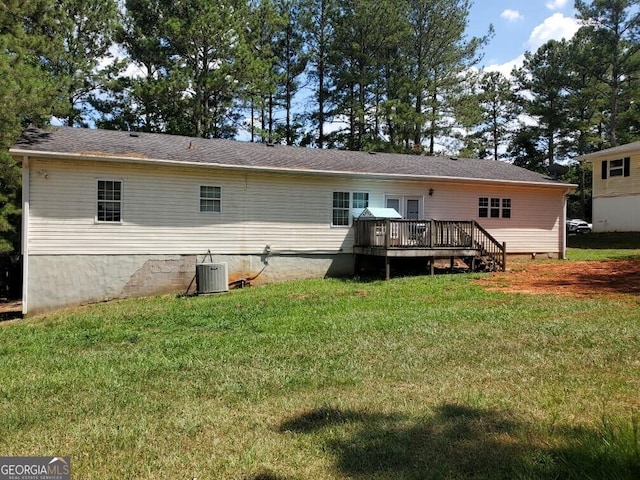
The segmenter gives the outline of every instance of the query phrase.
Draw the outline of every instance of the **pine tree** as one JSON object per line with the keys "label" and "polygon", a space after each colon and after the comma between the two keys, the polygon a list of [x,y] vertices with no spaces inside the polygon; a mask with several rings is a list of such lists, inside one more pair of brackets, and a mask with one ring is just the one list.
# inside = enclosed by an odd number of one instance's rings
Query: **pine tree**
{"label": "pine tree", "polygon": [[526,52],[522,67],[513,71],[520,94],[520,99],[525,113],[535,117],[539,125],[535,130],[539,135],[540,139],[545,142],[546,158],[550,166],[556,161],[557,154],[556,149],[558,137],[562,129],[565,125],[564,116],[567,106],[567,100],[569,80],[567,74],[567,45],[565,41],[560,42],[552,40],[541,47],[534,53]]}
{"label": "pine tree", "polygon": [[465,138],[471,154],[480,158],[492,157],[495,161],[500,158],[499,148],[507,143],[514,128],[514,123],[519,112],[517,100],[512,90],[511,82],[499,72],[483,72],[477,80],[478,92],[467,97],[464,111],[458,111],[457,118],[464,120],[463,126],[471,129],[472,133]]}
{"label": "pine tree", "polygon": [[410,7],[409,21],[412,33],[412,43],[408,61],[412,66],[411,81],[414,86],[413,99],[416,116],[421,121],[415,125],[413,140],[414,145],[421,146],[425,136],[428,142],[427,152],[432,156],[435,152],[435,138],[449,135],[452,125],[451,121],[454,104],[462,93],[459,89],[464,73],[480,60],[479,51],[492,35],[492,26],[486,36],[467,39],[464,34],[471,5],[470,0],[408,0]]}
{"label": "pine tree", "polygon": [[283,27],[278,35],[276,35],[275,54],[277,58],[276,67],[279,76],[278,95],[285,113],[285,119],[282,128],[282,136],[287,145],[293,145],[299,137],[301,124],[296,121],[297,117],[294,112],[293,101],[301,86],[299,80],[306,68],[309,56],[304,43],[304,33],[302,29],[303,12],[301,0],[276,0],[276,6],[279,16],[283,21]]}
{"label": "pine tree", "polygon": [[238,127],[238,117],[234,109],[234,102],[244,82],[250,59],[245,35],[247,10],[245,1],[231,0],[212,2],[205,0],[161,0],[163,42],[169,45],[179,59],[170,74],[180,82],[184,82],[188,87],[182,92],[187,108],[185,112],[191,120],[182,126],[180,133],[203,137],[225,138],[234,137]]}
{"label": "pine tree", "polygon": [[311,116],[312,120],[317,126],[316,146],[323,149],[326,145],[325,130],[325,123],[332,114],[329,96],[331,89],[333,88],[329,72],[330,66],[329,58],[331,49],[334,44],[335,32],[335,18],[339,9],[337,0],[303,0],[302,9],[302,20],[309,57],[309,77],[315,81],[313,96],[314,101],[317,106]]}
{"label": "pine tree", "polygon": [[117,5],[115,0],[95,0],[91,2],[84,0],[61,0],[54,3],[46,22],[37,25],[36,32],[46,37],[55,47],[42,56],[43,67],[56,79],[60,96],[66,101],[66,107],[60,118],[68,126],[87,126],[90,107],[89,102],[92,96],[104,87],[110,76],[116,74],[120,65],[112,60],[111,48],[118,21],[117,14]]}
{"label": "pine tree", "polygon": [[162,27],[165,17],[158,0],[127,0],[119,28],[116,34],[116,39],[121,49],[126,53],[129,64],[127,71],[111,81],[108,85],[110,91],[108,95],[92,98],[92,105],[101,113],[101,117],[96,123],[101,128],[105,128],[154,132],[180,133],[186,129],[182,126],[187,122],[183,118],[186,107],[183,103],[183,93],[187,88],[187,84],[176,75],[172,75],[177,67],[177,56],[171,46],[164,39]]}
{"label": "pine tree", "polygon": [[43,55],[50,54],[55,45],[40,33],[43,22],[48,21],[48,16],[53,6],[51,2],[40,0],[5,0],[0,7],[0,150],[0,253],[19,251],[20,199],[21,171],[7,152],[19,136],[22,130],[30,124],[42,127],[51,115],[60,113],[60,105],[56,96],[56,81],[42,68],[41,59]]}
{"label": "pine tree", "polygon": [[[591,44],[597,48],[597,53],[583,67],[603,85],[602,94],[607,100],[605,131],[605,146],[617,146],[623,141],[628,141],[640,133],[628,130],[640,119],[638,107],[630,102],[637,100],[638,84],[638,72],[640,68],[640,14],[637,1],[631,0],[593,0],[588,3],[582,0],[577,0],[575,4],[579,19],[586,25],[582,28],[586,30],[591,38]],[[629,122],[629,117],[636,119]]]}

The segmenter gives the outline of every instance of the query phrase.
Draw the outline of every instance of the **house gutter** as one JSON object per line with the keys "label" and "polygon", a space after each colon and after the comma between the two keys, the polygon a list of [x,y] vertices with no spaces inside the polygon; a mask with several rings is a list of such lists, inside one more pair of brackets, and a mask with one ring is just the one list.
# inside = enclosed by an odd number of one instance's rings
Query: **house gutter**
{"label": "house gutter", "polygon": [[405,174],[325,170],[305,169],[295,169],[280,167],[232,165],[217,163],[211,163],[144,158],[140,158],[128,156],[115,156],[89,155],[66,152],[52,152],[16,149],[11,149],[9,153],[16,156],[28,155],[45,159],[74,160],[106,162],[115,162],[145,165],[161,165],[182,167],[186,166],[206,168],[217,168],[238,171],[247,171],[273,173],[334,176],[341,177],[371,178],[388,180],[439,181],[444,181],[460,183],[487,183],[501,185],[520,185],[537,186],[545,188],[577,188],[576,184],[557,183],[517,180],[504,180],[480,178]]}
{"label": "house gutter", "polygon": [[567,189],[564,193],[563,197],[563,201],[564,205],[562,210],[560,230],[562,234],[562,240],[560,244],[561,248],[560,251],[561,259],[566,260],[567,258],[567,248],[568,238],[566,221],[567,219],[567,214],[568,194],[574,189]]}

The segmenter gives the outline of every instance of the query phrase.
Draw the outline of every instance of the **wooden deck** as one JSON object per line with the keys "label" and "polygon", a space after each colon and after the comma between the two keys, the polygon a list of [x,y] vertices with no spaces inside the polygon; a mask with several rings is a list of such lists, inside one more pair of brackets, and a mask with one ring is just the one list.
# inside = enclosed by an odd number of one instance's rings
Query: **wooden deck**
{"label": "wooden deck", "polygon": [[426,257],[429,261],[431,273],[433,274],[435,259],[449,258],[453,262],[454,258],[471,259],[470,270],[476,270],[476,266],[483,265],[484,270],[504,270],[506,266],[506,245],[497,241],[475,221],[421,220],[371,219],[359,219],[354,221],[355,233],[354,254],[359,255],[386,257],[386,277],[390,278],[390,257]]}

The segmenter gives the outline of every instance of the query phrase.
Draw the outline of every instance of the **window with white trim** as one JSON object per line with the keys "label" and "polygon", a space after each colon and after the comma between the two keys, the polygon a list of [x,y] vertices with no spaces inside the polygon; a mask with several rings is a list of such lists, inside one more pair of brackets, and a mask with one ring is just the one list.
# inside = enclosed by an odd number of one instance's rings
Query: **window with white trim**
{"label": "window with white trim", "polygon": [[503,198],[502,201],[502,218],[511,218],[511,199],[509,198]]}
{"label": "window with white trim", "polygon": [[97,180],[97,213],[96,218],[98,222],[122,222],[122,181],[118,180]]}
{"label": "window with white trim", "polygon": [[490,201],[490,217],[493,218],[499,218],[500,216],[500,198],[491,198]]}
{"label": "window with white trim", "polygon": [[478,216],[481,218],[487,218],[488,216],[488,211],[489,201],[488,197],[480,197],[479,200],[479,209]]}
{"label": "window with white trim", "polygon": [[332,225],[339,226],[349,226],[349,215],[350,211],[349,204],[350,203],[349,198],[350,195],[349,192],[333,192],[333,208]]}
{"label": "window with white trim", "polygon": [[215,213],[221,212],[221,187],[217,186],[202,185],[204,186],[200,186],[200,212]]}
{"label": "window with white trim", "polygon": [[360,210],[360,211],[369,206],[369,194],[366,192],[333,192],[332,221],[332,226],[351,226],[352,210]]}
{"label": "window with white trim", "polygon": [[478,208],[478,218],[511,218],[511,208],[512,203],[510,198],[499,198],[479,197]]}

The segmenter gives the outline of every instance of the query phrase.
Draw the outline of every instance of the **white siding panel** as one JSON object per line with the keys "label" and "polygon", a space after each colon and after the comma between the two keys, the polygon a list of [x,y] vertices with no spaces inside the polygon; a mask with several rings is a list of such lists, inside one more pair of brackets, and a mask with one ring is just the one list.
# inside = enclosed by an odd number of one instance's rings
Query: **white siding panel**
{"label": "white siding panel", "polygon": [[[333,191],[369,192],[371,207],[384,207],[386,194],[424,197],[425,218],[464,220],[476,219],[500,241],[506,241],[509,252],[559,252],[559,226],[563,205],[563,191],[558,189],[488,186],[441,182],[407,182],[311,176],[237,172],[202,168],[151,167],[94,163],[31,160],[31,213],[29,221],[30,254],[202,254],[209,250],[215,254],[261,254],[267,244],[274,251],[309,253],[352,252],[353,229],[331,226]],[[114,224],[95,222],[97,179],[114,179],[123,181],[122,223]],[[478,219],[478,200],[480,196],[512,199],[512,219]],[[199,189],[201,185],[221,186],[221,213],[199,213]],[[433,196],[427,195],[431,187],[434,191]]]}
{"label": "white siding panel", "polygon": [[605,197],[593,199],[593,228],[594,232],[623,232],[640,231],[640,195],[630,195],[621,197]]}

